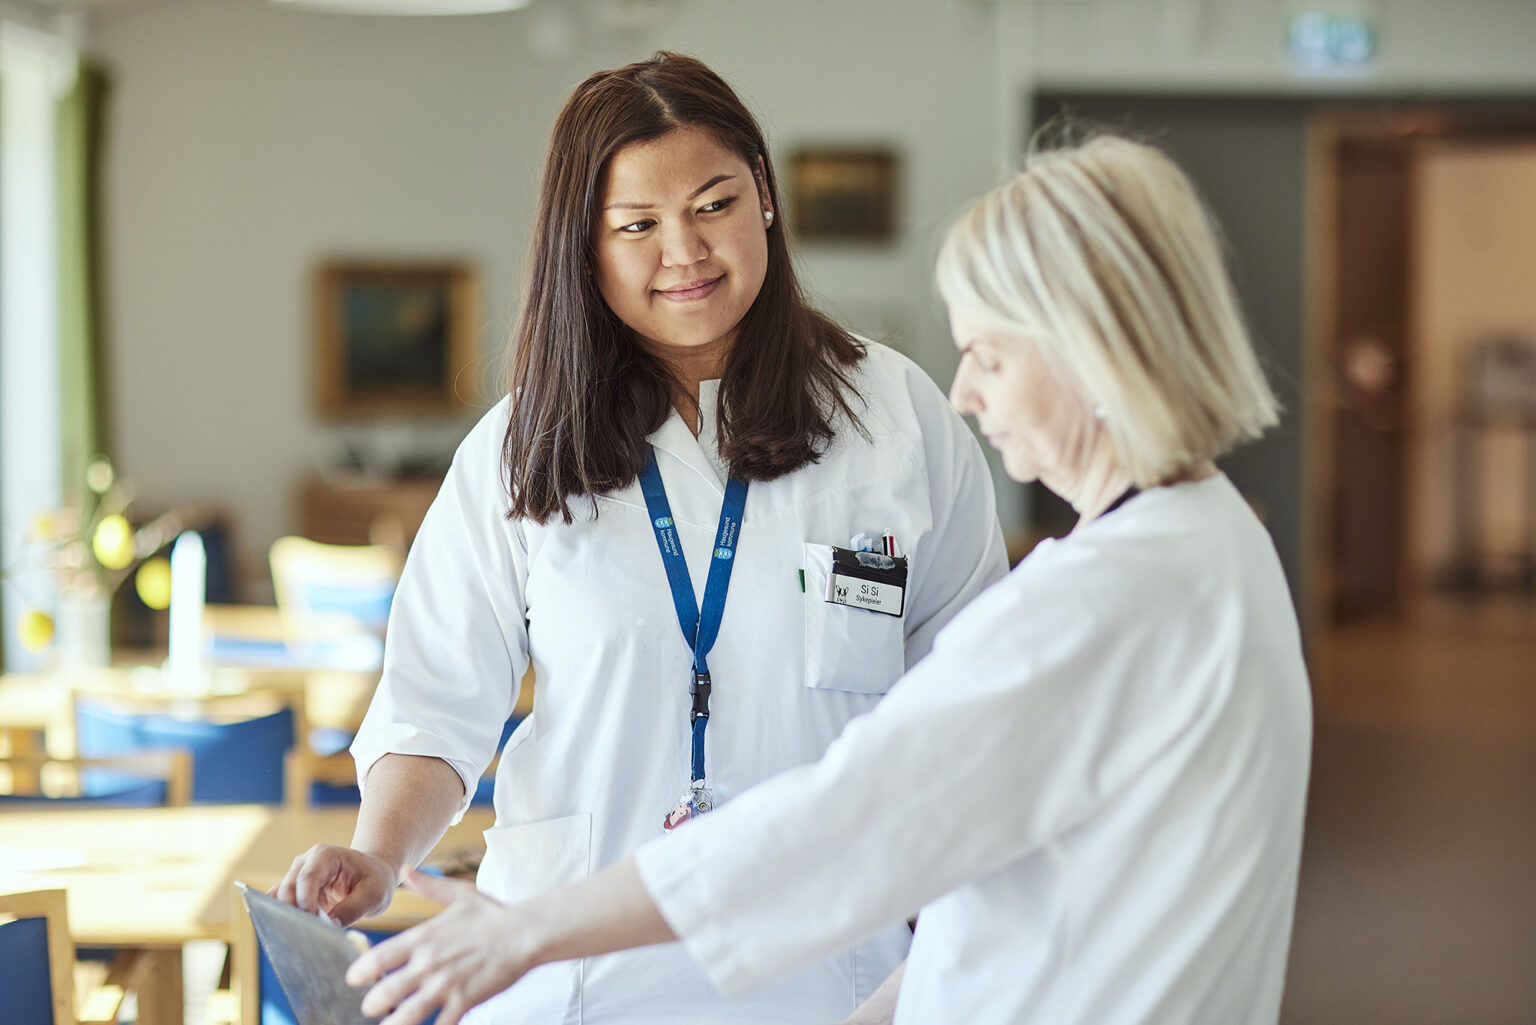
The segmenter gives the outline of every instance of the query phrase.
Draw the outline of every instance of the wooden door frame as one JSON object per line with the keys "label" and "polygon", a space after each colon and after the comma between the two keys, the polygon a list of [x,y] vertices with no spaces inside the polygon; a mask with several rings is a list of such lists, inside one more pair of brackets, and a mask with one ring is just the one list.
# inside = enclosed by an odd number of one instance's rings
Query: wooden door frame
{"label": "wooden door frame", "polygon": [[[1335,232],[1339,214],[1339,147],[1345,140],[1400,139],[1490,141],[1518,139],[1536,141],[1536,96],[1499,98],[1439,98],[1408,101],[1361,99],[1320,102],[1306,125],[1303,246],[1302,435],[1302,512],[1300,541],[1306,584],[1299,612],[1306,637],[1331,628],[1331,607],[1336,583],[1331,516],[1337,491],[1337,468],[1332,435],[1337,381],[1333,332],[1339,310],[1338,261]],[[1405,448],[1398,480],[1399,532],[1395,555],[1398,592],[1393,603],[1399,614],[1407,612],[1408,591],[1422,584],[1413,570],[1409,542],[1416,535],[1418,511],[1406,497],[1417,494],[1421,476]],[[1418,337],[1415,311],[1411,304],[1404,312],[1404,336],[1409,342]],[[1418,235],[1415,210],[1409,207],[1405,230],[1410,253]],[[1408,345],[1398,372],[1407,388],[1416,369],[1408,362]]]}

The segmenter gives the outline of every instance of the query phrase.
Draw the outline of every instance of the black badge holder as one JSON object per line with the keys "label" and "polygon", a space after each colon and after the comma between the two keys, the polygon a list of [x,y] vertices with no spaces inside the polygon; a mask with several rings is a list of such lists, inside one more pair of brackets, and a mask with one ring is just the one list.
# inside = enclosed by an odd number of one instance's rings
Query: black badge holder
{"label": "black badge holder", "polygon": [[827,579],[825,601],[897,617],[903,615],[909,563],[906,557],[832,547],[832,567]]}

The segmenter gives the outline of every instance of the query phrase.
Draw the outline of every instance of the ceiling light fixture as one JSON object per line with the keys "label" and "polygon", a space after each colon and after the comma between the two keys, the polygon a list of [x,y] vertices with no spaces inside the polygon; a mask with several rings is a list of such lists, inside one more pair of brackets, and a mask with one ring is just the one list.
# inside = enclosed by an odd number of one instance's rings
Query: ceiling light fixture
{"label": "ceiling light fixture", "polygon": [[325,13],[392,16],[437,16],[496,13],[520,9],[528,6],[530,0],[271,0],[276,6]]}

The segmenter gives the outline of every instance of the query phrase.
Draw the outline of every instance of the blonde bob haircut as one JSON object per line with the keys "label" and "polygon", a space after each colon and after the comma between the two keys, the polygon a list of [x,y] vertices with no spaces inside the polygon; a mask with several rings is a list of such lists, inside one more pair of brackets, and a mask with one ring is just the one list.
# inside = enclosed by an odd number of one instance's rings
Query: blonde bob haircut
{"label": "blonde bob haircut", "polygon": [[1158,149],[1113,135],[1100,135],[1080,144],[1031,155],[1023,171],[973,204],[950,229],[936,264],[937,285],[946,305],[992,330],[1026,337],[1102,419],[1121,465],[1139,487],[1152,486],[1259,435],[1278,422],[1278,404],[1263,375],[1238,308],[1215,225],[1188,178]]}

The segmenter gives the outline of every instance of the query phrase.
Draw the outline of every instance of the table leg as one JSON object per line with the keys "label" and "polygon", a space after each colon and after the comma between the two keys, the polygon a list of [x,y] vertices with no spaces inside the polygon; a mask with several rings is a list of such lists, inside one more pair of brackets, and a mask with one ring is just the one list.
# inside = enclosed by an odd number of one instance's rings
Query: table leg
{"label": "table leg", "polygon": [[21,795],[35,795],[40,793],[40,771],[36,761],[45,756],[41,733],[32,729],[4,728],[5,746],[13,760],[10,764],[11,780],[11,793]]}
{"label": "table leg", "polygon": [[182,953],[180,947],[170,948],[157,948],[147,951],[149,963],[143,975],[138,994],[138,1022],[142,1025],[184,1025],[184,1003]]}

